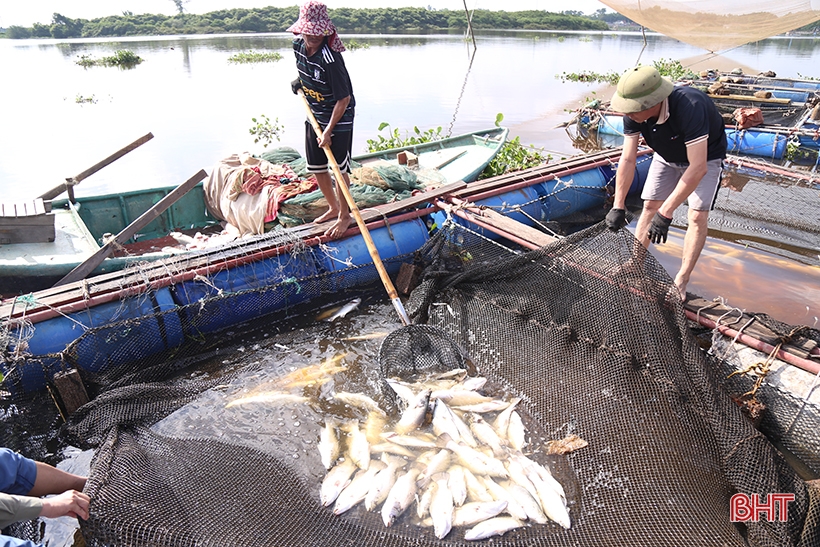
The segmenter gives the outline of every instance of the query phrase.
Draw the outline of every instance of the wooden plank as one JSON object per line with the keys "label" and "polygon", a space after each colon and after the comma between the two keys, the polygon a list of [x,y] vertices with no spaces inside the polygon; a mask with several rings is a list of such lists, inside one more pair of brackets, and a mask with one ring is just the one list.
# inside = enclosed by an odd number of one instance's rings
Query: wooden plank
{"label": "wooden plank", "polygon": [[176,188],[125,228],[93,255],[75,268],[54,286],[58,286],[85,278],[112,252],[114,245],[124,243],[136,233],[155,219],[183,196],[198,183],[208,175],[204,170],[200,170],[198,173]]}
{"label": "wooden plank", "polygon": [[36,198],[34,201],[34,207],[35,215],[39,215],[47,213],[46,212],[44,204],[44,200],[41,198]]}
{"label": "wooden plank", "polygon": [[491,209],[481,209],[468,207],[468,211],[473,215],[480,218],[484,223],[493,226],[506,233],[531,243],[539,247],[551,244],[557,240],[553,237],[537,229],[519,222],[501,214]]}
{"label": "wooden plank", "polygon": [[737,100],[751,102],[757,102],[775,104],[790,104],[792,99],[782,98],[762,98],[751,96],[731,94],[727,95],[719,95],[709,94],[707,95],[713,99],[722,99]]}

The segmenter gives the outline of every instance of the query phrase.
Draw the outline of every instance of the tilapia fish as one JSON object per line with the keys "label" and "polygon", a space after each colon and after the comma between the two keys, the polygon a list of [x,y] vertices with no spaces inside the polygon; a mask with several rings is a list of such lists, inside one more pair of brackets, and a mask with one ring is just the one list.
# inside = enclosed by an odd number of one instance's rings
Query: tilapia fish
{"label": "tilapia fish", "polygon": [[414,522],[426,527],[439,539],[447,538],[453,528],[464,528],[464,540],[479,540],[502,534],[522,526],[544,524],[552,520],[566,529],[572,525],[563,486],[546,467],[531,457],[526,428],[516,409],[521,399],[494,398],[480,392],[487,379],[466,377],[466,370],[449,373],[431,375],[412,383],[390,378],[387,382],[402,402],[400,414],[396,416],[385,413],[374,399],[364,394],[343,392],[335,393],[335,398],[367,412],[367,420],[362,428],[358,421],[328,417],[320,434],[319,449],[322,463],[329,471],[321,486],[321,502],[325,505],[335,504],[332,511],[338,516],[361,503],[366,511],[379,510],[385,526],[392,526],[411,506]]}

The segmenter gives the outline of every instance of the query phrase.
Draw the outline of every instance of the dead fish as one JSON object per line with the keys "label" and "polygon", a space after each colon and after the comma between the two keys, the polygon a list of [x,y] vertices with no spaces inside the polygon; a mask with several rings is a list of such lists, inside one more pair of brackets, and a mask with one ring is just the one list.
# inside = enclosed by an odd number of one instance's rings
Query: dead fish
{"label": "dead fish", "polygon": [[498,414],[492,425],[500,437],[506,439],[508,435],[508,431],[510,416],[516,406],[521,400],[520,398],[515,398],[510,401],[510,403],[508,407]]}
{"label": "dead fish", "polygon": [[545,442],[545,454],[564,454],[586,447],[589,443],[577,435],[571,434],[560,440],[553,440]]}
{"label": "dead fish", "polygon": [[[423,489],[421,496],[419,496],[417,503],[417,515],[419,519],[424,519],[429,516],[430,508],[437,485],[435,482],[431,481]],[[430,519],[430,525],[432,525],[432,519]]]}
{"label": "dead fish", "polygon": [[482,403],[463,405],[451,405],[454,409],[465,412],[488,413],[502,410],[508,407],[510,403],[499,399],[494,399]]}
{"label": "dead fish", "polygon": [[460,407],[490,402],[496,400],[492,398],[471,390],[450,388],[452,389],[432,391],[431,398],[444,401],[451,407]]}
{"label": "dead fish", "polygon": [[516,450],[521,451],[526,444],[526,430],[519,414],[515,411],[513,411],[510,416],[507,438],[511,447]]}
{"label": "dead fish", "polygon": [[488,490],[483,482],[478,479],[468,468],[464,467],[462,469],[467,491],[467,499],[472,501],[487,502],[494,501],[495,498],[492,495]]}
{"label": "dead fish", "polygon": [[347,341],[361,341],[382,338],[390,334],[386,332],[375,332],[371,333],[343,338],[340,340]]}
{"label": "dead fish", "polygon": [[454,505],[452,495],[448,489],[447,480],[448,477],[446,473],[438,473],[433,476],[433,480],[436,484],[436,488],[433,493],[429,511],[433,523],[434,533],[439,539],[443,539],[451,531],[453,523]]}
{"label": "dead fish", "polygon": [[448,470],[448,487],[453,497],[454,504],[457,506],[461,506],[465,502],[467,495],[467,489],[464,472],[464,468],[458,465],[452,465]]}
{"label": "dead fish", "polygon": [[371,444],[371,454],[380,453],[387,453],[405,457],[411,459],[415,458],[416,455],[406,447],[392,442],[382,442],[384,443]]}
{"label": "dead fish", "polygon": [[244,397],[230,401],[226,404],[225,408],[229,408],[240,405],[252,403],[267,403],[278,404],[301,403],[308,402],[310,398],[277,391],[275,392],[266,392]]}
{"label": "dead fish", "polygon": [[385,526],[390,527],[395,521],[407,508],[414,499],[417,491],[416,482],[419,473],[419,469],[411,468],[406,474],[399,476],[391,489],[382,507],[381,514]]}
{"label": "dead fish", "polygon": [[454,442],[446,433],[441,436],[444,447],[456,454],[462,466],[476,474],[503,477],[507,477],[508,473],[501,461],[487,456],[481,452],[472,448],[461,442]]}
{"label": "dead fish", "polygon": [[427,465],[418,477],[419,485],[423,487],[427,485],[434,475],[446,471],[450,466],[451,454],[447,449],[442,449],[432,457]]}
{"label": "dead fish", "polygon": [[386,460],[386,466],[377,472],[373,479],[365,498],[365,506],[368,511],[372,510],[385,500],[396,481],[398,472],[405,462],[401,458],[389,457]]}
{"label": "dead fish", "polygon": [[557,491],[553,489],[551,484],[545,482],[539,475],[534,462],[516,455],[512,455],[512,458],[522,464],[522,467],[526,476],[534,486],[542,509],[546,516],[566,529],[570,528],[571,524],[570,517],[566,507],[565,501]]}
{"label": "dead fish", "polygon": [[355,420],[342,425],[340,428],[347,432],[348,436],[347,446],[350,458],[360,469],[367,470],[371,462],[370,451],[370,445],[364,432],[359,428],[358,421]]}
{"label": "dead fish", "polygon": [[326,321],[331,322],[339,318],[344,317],[349,313],[358,307],[361,303],[361,298],[356,298],[342,306],[329,309],[322,312],[316,316],[315,321]]}
{"label": "dead fish", "polygon": [[336,500],[333,510],[334,514],[339,515],[347,511],[366,498],[374,476],[385,467],[381,462],[375,461],[370,466],[368,470],[359,470],[350,482],[339,495]]}
{"label": "dead fish", "polygon": [[360,408],[369,412],[374,412],[386,415],[386,414],[372,398],[366,395],[360,393],[344,392],[336,392],[333,397],[338,400],[353,407]]}
{"label": "dead fish", "polygon": [[381,434],[384,430],[386,423],[386,413],[373,411],[369,412],[363,428],[368,442],[372,444],[378,444],[381,439]]}
{"label": "dead fish", "polygon": [[464,539],[469,541],[483,539],[494,536],[501,535],[511,530],[524,526],[524,523],[512,517],[495,517],[477,524],[465,532]]}
{"label": "dead fish", "polygon": [[467,503],[455,509],[452,524],[454,526],[470,526],[496,516],[501,513],[507,508],[508,502],[505,500],[496,500],[485,502],[473,502]]}
{"label": "dead fish", "polygon": [[349,483],[352,476],[358,468],[355,463],[348,459],[331,469],[325,477],[322,483],[320,491],[320,499],[323,506],[327,506],[334,502],[342,491]]}
{"label": "dead fish", "polygon": [[409,406],[404,410],[400,419],[395,428],[395,432],[400,435],[406,434],[418,428],[424,422],[430,397],[431,390],[427,389],[417,394]]}
{"label": "dead fish", "polygon": [[469,413],[468,416],[470,420],[470,428],[474,435],[478,440],[492,449],[494,456],[499,457],[505,455],[505,450],[502,444],[507,442],[500,438],[492,427],[477,413]]}
{"label": "dead fish", "polygon": [[541,507],[540,501],[532,496],[528,490],[519,484],[512,482],[507,482],[506,484],[502,483],[501,486],[507,490],[515,501],[523,510],[526,514],[528,519],[539,524],[546,524],[548,520]]}
{"label": "dead fish", "polygon": [[319,450],[322,463],[326,469],[330,469],[338,458],[341,450],[336,428],[337,428],[336,421],[326,417],[325,422],[325,427],[321,430],[320,435]]}
{"label": "dead fish", "polygon": [[381,436],[384,440],[406,447],[431,449],[439,447],[432,436],[426,435],[417,435],[413,436],[409,435],[401,435],[395,432],[384,432]]}
{"label": "dead fish", "polygon": [[506,501],[507,505],[503,510],[512,516],[521,520],[527,520],[528,515],[524,508],[520,505],[516,499],[505,487],[500,484],[495,482],[492,478],[484,476],[482,480],[488,491],[496,500],[501,500]]}

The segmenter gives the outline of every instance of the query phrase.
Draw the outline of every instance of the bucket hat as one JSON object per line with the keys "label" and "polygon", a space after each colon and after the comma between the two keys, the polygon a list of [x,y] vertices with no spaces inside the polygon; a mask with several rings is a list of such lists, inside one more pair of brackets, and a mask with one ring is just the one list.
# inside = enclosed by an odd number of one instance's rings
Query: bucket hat
{"label": "bucket hat", "polygon": [[341,40],[338,36],[336,29],[328,15],[327,8],[325,4],[315,0],[309,0],[300,7],[300,12],[298,20],[286,30],[296,34],[304,34],[314,36],[329,36],[328,42],[332,50],[339,52],[345,51],[345,48]]}
{"label": "bucket hat", "polygon": [[640,112],[648,109],[661,102],[669,96],[674,88],[672,82],[662,77],[654,67],[646,66],[641,66],[630,69],[619,78],[616,91],[610,102],[611,106],[615,111],[626,114]]}

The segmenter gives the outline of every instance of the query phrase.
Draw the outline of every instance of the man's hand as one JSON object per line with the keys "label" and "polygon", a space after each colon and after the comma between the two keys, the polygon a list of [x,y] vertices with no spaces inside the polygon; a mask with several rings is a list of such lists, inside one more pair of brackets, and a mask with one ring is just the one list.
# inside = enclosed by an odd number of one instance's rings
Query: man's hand
{"label": "man's hand", "polygon": [[51,518],[56,518],[64,516],[68,516],[78,518],[85,520],[89,519],[89,506],[90,500],[89,496],[84,493],[74,490],[70,490],[58,495],[44,498],[40,516]]}
{"label": "man's hand", "polygon": [[606,216],[605,221],[608,228],[613,231],[617,231],[624,227],[627,223],[626,218],[626,212],[624,209],[616,208],[612,208]]}
{"label": "man's hand", "polygon": [[657,244],[662,243],[666,243],[669,227],[673,219],[664,216],[659,213],[656,213],[650,224],[648,235],[651,242]]}
{"label": "man's hand", "polygon": [[302,89],[302,85],[300,79],[297,78],[291,82],[291,87],[294,94],[298,94],[298,90]]}

